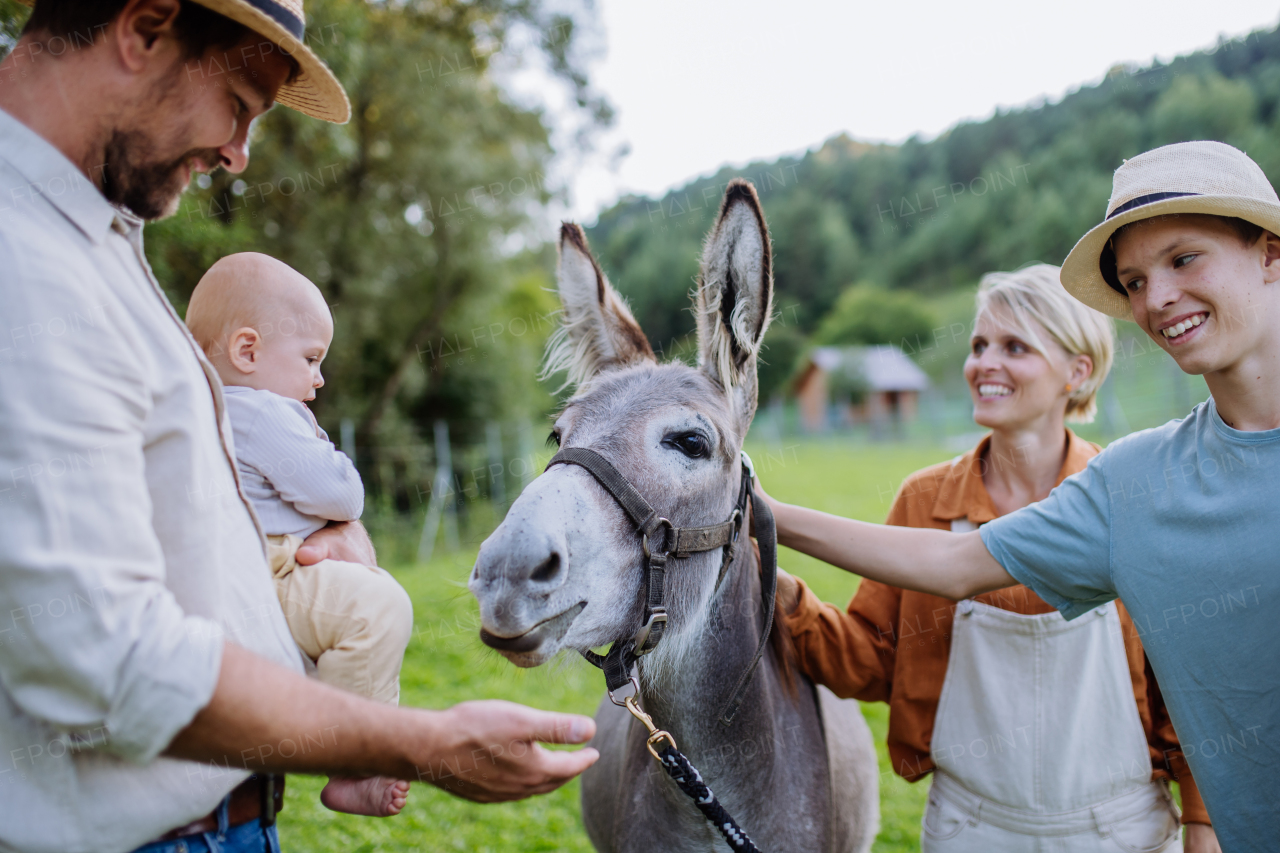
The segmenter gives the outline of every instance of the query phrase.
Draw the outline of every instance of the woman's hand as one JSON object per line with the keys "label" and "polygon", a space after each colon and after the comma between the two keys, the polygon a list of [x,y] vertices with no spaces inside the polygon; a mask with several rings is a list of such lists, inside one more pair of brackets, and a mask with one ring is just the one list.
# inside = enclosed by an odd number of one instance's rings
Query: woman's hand
{"label": "woman's hand", "polygon": [[1215,831],[1211,825],[1195,823],[1185,825],[1184,853],[1222,853],[1222,849],[1217,840]]}

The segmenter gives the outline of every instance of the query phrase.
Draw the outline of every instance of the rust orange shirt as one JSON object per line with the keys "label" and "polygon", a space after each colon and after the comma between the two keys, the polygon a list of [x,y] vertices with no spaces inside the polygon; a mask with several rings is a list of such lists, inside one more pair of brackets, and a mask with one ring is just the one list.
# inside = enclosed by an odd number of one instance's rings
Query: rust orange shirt
{"label": "rust orange shirt", "polygon": [[[786,619],[794,639],[801,670],[843,698],[887,702],[890,708],[888,746],[895,773],[915,782],[934,769],[929,747],[948,662],[955,601],[863,579],[846,611],[820,601],[802,582],[798,605]],[[981,477],[987,465],[1000,463],[989,458],[990,436],[958,459],[923,469],[905,479],[886,520],[893,525],[949,530],[952,520],[966,517],[977,526],[998,516]],[[1209,818],[1178,744],[1178,740],[1129,613],[1117,602],[1137,710],[1148,739],[1154,778],[1174,778],[1181,786],[1185,823],[1210,823]],[[1020,585],[977,596],[977,601],[1026,616],[1055,610],[1025,586]],[[1068,432],[1068,449],[1057,482],[1083,469],[1100,448]]]}

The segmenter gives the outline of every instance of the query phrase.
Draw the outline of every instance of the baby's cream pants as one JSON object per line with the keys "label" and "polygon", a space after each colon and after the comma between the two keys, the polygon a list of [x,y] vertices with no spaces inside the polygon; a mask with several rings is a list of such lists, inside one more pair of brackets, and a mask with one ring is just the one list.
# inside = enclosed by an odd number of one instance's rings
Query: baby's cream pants
{"label": "baby's cream pants", "polygon": [[399,703],[399,676],[404,654],[412,632],[412,606],[407,593],[390,574],[380,568],[333,560],[305,566],[296,562],[295,555],[303,540],[296,536],[268,536],[268,557],[280,603],[295,642],[315,664],[321,681],[389,705]]}

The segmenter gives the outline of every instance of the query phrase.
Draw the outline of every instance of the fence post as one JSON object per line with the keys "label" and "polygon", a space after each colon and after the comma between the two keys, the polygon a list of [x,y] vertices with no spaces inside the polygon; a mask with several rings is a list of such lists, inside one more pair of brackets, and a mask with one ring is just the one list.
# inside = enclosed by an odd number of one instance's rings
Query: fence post
{"label": "fence post", "polygon": [[343,417],[340,422],[340,442],[343,453],[349,457],[353,464],[357,462],[356,454],[355,431],[355,425],[353,419],[348,417]]}
{"label": "fence post", "polygon": [[528,420],[523,420],[520,425],[518,433],[518,443],[520,455],[524,462],[520,486],[522,492],[536,476],[535,465],[536,461],[532,425]]}
{"label": "fence post", "polygon": [[431,559],[441,520],[444,524],[445,546],[447,551],[456,551],[459,547],[451,454],[447,423],[443,420],[437,420],[434,425],[436,471],[433,483],[431,496],[425,516],[417,555],[419,564],[427,562]]}
{"label": "fence post", "polygon": [[495,421],[491,421],[486,424],[486,441],[489,460],[489,488],[496,521],[501,521],[506,507],[505,482],[505,462],[503,456],[501,430],[500,424]]}
{"label": "fence post", "polygon": [[1115,373],[1107,377],[1099,391],[1098,409],[1102,415],[1103,428],[1112,438],[1127,435],[1131,430],[1131,426],[1120,402],[1119,396],[1115,386]]}

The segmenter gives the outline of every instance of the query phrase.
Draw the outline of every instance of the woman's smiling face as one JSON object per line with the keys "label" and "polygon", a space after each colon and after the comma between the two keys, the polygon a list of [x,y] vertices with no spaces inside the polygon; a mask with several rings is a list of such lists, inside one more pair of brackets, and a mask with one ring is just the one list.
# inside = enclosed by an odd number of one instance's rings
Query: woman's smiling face
{"label": "woman's smiling face", "polygon": [[1070,392],[1065,387],[1073,382],[1077,386],[1092,371],[1092,362],[1088,356],[1071,356],[1042,328],[1035,330],[1046,352],[1041,352],[1017,322],[1000,310],[984,310],[978,315],[963,371],[974,402],[974,419],[979,425],[994,429],[1014,429],[1029,425],[1055,412],[1062,419]]}

